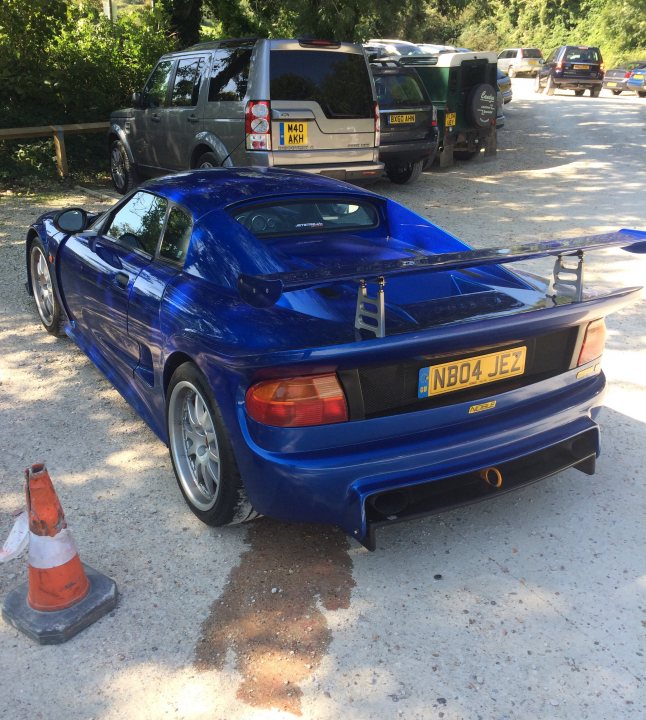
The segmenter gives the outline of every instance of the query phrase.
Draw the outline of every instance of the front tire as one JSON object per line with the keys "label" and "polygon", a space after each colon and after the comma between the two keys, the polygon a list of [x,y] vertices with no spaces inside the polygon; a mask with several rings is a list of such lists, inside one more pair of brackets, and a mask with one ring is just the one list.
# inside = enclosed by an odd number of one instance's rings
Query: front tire
{"label": "front tire", "polygon": [[42,241],[38,238],[33,241],[30,251],[29,269],[32,288],[39,316],[42,323],[47,332],[57,337],[63,336],[64,316],[55,291],[45,250]]}
{"label": "front tire", "polygon": [[534,76],[534,92],[537,93],[541,93],[542,89],[540,81],[540,77],[538,73]]}
{"label": "front tire", "polygon": [[135,188],[139,181],[136,170],[133,164],[131,163],[123,143],[119,140],[116,140],[111,143],[110,150],[110,171],[113,184],[118,193],[126,195],[130,190]]}
{"label": "front tire", "polygon": [[169,448],[173,466],[179,487],[191,511],[204,523],[211,526],[221,526],[251,519],[254,513],[246,498],[228,434],[221,413],[205,378],[193,364],[189,362],[181,365],[173,374],[167,392],[166,414]]}
{"label": "front tire", "polygon": [[425,161],[421,160],[402,166],[386,166],[386,173],[392,183],[399,184],[406,184],[411,183],[418,179],[423,170]]}

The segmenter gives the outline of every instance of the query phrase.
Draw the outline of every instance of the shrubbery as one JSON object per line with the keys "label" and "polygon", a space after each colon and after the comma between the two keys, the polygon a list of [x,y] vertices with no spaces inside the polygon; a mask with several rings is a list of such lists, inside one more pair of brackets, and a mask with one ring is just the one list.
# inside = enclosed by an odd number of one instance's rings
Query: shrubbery
{"label": "shrubbery", "polygon": [[[79,3],[67,3],[60,0],[3,0],[0,4],[0,127],[21,127],[107,120],[111,111],[130,102],[131,93],[141,86],[160,55],[174,47],[167,35],[167,19],[162,10],[131,11],[123,14],[113,23],[102,14],[100,0],[83,0]],[[52,140],[17,141],[0,144],[0,178],[6,179],[34,171],[54,173]],[[89,135],[65,137],[71,169],[91,171],[107,166],[105,138]]]}

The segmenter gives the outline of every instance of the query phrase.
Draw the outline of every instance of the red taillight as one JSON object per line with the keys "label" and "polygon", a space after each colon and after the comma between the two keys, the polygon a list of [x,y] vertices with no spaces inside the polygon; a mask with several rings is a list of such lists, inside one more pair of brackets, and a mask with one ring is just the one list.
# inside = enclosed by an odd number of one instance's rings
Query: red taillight
{"label": "red taillight", "polygon": [[580,366],[598,358],[602,355],[604,348],[606,337],[606,329],[604,319],[600,319],[592,322],[587,326],[584,341],[578,359],[577,366]]}
{"label": "red taillight", "polygon": [[348,420],[348,410],[344,393],[335,373],[315,376],[290,378],[275,380],[262,381],[250,387],[246,394],[246,409],[251,418],[263,424],[282,427],[301,427],[344,422]]}
{"label": "red taillight", "polygon": [[563,70],[563,62],[561,61],[556,64],[555,69],[560,72],[561,71]]}
{"label": "red taillight", "polygon": [[624,78],[629,78],[631,74],[631,71],[627,71],[624,75]]}
{"label": "red taillight", "polygon": [[374,102],[374,116],[375,138],[375,147],[379,147],[380,143],[380,114],[378,102]]}
{"label": "red taillight", "polygon": [[270,102],[265,100],[249,101],[246,106],[245,113],[245,123],[246,145],[246,150],[271,150],[271,115]]}

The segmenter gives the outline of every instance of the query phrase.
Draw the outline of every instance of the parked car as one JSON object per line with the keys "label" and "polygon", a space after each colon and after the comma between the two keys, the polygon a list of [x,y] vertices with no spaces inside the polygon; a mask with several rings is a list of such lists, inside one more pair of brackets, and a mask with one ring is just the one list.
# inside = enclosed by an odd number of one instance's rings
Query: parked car
{"label": "parked car", "polygon": [[598,47],[564,45],[554,50],[544,62],[535,77],[534,90],[539,94],[544,87],[547,95],[553,95],[555,89],[573,89],[576,96],[582,96],[587,88],[590,92],[590,97],[598,97],[601,90],[604,75],[602,55]]}
{"label": "parked car", "polygon": [[422,43],[418,43],[417,46],[424,54],[439,54],[449,52],[456,52],[457,50],[454,46],[440,45],[436,44]]}
{"label": "parked car", "polygon": [[646,66],[632,69],[631,73],[626,82],[627,89],[634,91],[640,98],[646,97]]}
{"label": "parked car", "polygon": [[498,112],[498,95],[496,73],[496,57],[494,53],[465,51],[453,53],[443,53],[434,56],[414,55],[398,58],[402,66],[415,68],[438,112],[438,144],[440,167],[450,166],[454,159],[469,159],[475,157],[483,148],[488,155],[496,153],[496,119]]}
{"label": "parked car", "polygon": [[417,74],[413,69],[400,67],[395,60],[371,65],[380,112],[381,127],[379,153],[379,159],[385,163],[386,174],[393,183],[402,184],[411,182],[417,179],[426,165],[432,163],[437,147],[437,112]]}
{"label": "parked car", "polygon": [[26,241],[28,286],[45,329],[55,336],[64,330],[105,374],[169,449],[179,487],[194,515],[213,526],[247,519],[257,512],[285,520],[335,524],[372,550],[377,527],[507,491],[571,467],[592,474],[599,449],[598,414],[605,384],[600,362],[604,343],[604,316],[639,297],[639,289],[585,296],[581,280],[545,283],[533,276],[504,269],[512,261],[557,256],[557,266],[585,251],[612,245],[644,250],[646,234],[629,231],[575,240],[474,251],[421,216],[388,199],[329,178],[270,168],[197,170],[148,182],[99,217],[77,208],[43,214],[29,229]]}
{"label": "parked car", "polygon": [[646,68],[646,60],[641,60],[627,63],[609,70],[605,72],[602,87],[612,91],[613,95],[619,95],[622,91],[632,90],[627,85],[627,81],[633,71],[638,71]]}
{"label": "parked car", "polygon": [[505,104],[511,101],[513,96],[511,79],[503,72],[498,67],[497,72],[497,86],[498,90],[497,97],[497,110],[496,127],[499,128],[504,127],[505,122],[504,109],[504,104]]}
{"label": "parked car", "polygon": [[273,166],[294,168],[350,180],[362,180],[379,176],[384,168],[378,160],[378,112],[371,75],[361,45],[303,40],[229,40],[199,44],[185,51],[163,55],[140,92],[133,95],[133,108],[112,112],[109,138],[111,176],[116,189],[123,194],[136,185],[140,177],[201,167],[230,166]]}
{"label": "parked car", "polygon": [[518,75],[526,74],[536,75],[540,66],[543,62],[543,57],[540,49],[536,48],[509,48],[499,52],[497,63],[500,70],[512,78]]}
{"label": "parked car", "polygon": [[399,56],[403,56],[423,54],[422,50],[414,43],[398,39],[371,39],[364,44],[364,48],[369,55],[370,59],[377,57]]}

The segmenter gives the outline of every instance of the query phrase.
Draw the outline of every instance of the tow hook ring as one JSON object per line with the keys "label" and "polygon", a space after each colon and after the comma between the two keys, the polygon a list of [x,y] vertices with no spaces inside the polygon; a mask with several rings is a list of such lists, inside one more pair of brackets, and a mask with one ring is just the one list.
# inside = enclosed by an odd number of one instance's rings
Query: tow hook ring
{"label": "tow hook ring", "polygon": [[490,467],[480,471],[480,476],[486,483],[492,487],[497,489],[502,487],[503,480],[501,472],[496,467]]}

